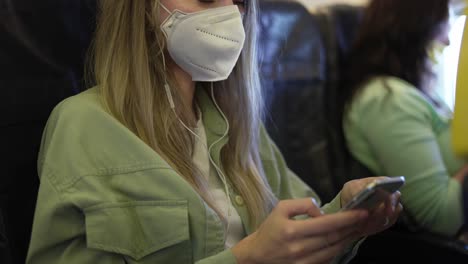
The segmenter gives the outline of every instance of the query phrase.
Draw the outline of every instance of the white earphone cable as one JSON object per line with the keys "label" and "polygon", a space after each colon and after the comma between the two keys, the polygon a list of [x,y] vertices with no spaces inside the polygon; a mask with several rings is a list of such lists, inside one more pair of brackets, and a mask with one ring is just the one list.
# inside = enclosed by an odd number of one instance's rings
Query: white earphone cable
{"label": "white earphone cable", "polygon": [[[170,87],[167,82],[166,75],[164,75],[164,79],[165,83],[164,85],[167,98],[169,102],[171,108],[178,120],[186,130],[190,132],[205,148],[208,152],[209,161],[218,173],[220,179],[223,184],[225,193],[227,198],[228,206],[226,223],[226,230],[224,239],[226,242],[226,237],[229,230],[230,224],[229,218],[231,215],[232,199],[231,201],[230,189],[226,177],[222,171],[212,158],[211,151],[213,147],[221,141],[228,135],[230,127],[229,123],[227,118],[220,108],[216,101],[214,94],[214,86],[211,81],[211,96],[214,104],[217,109],[223,118],[226,124],[226,129],[223,135],[219,139],[214,142],[208,147],[200,137],[181,120],[175,110],[175,105],[172,96]],[[165,52],[161,51],[163,62],[164,73],[166,70],[166,66],[164,53]]]}

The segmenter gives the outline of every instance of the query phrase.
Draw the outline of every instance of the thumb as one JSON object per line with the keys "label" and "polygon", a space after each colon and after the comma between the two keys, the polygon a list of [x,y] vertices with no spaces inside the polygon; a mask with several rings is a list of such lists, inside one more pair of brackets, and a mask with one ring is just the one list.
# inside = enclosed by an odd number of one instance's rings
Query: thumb
{"label": "thumb", "polygon": [[308,215],[312,217],[320,216],[323,214],[317,202],[314,198],[302,198],[304,199],[285,200],[281,201],[278,205],[277,209],[279,210],[281,214],[289,218],[301,215]]}

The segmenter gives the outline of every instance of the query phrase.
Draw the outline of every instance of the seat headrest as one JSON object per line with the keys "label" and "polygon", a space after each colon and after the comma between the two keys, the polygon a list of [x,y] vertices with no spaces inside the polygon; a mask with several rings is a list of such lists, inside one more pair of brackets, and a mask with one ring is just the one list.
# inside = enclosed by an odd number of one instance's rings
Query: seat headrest
{"label": "seat headrest", "polygon": [[362,20],[364,8],[360,6],[357,6],[341,4],[339,5],[334,5],[328,6],[320,11],[326,14],[327,22],[328,20],[327,26],[330,27],[324,31],[328,32],[334,35],[334,48],[340,58],[341,58],[347,54],[352,46],[356,37],[360,24]]}
{"label": "seat headrest", "polygon": [[280,1],[266,0],[260,2],[260,32],[259,36],[260,44],[260,53],[261,67],[263,76],[268,78],[285,80],[290,79],[305,79],[316,78],[322,80],[325,78],[325,54],[323,41],[320,32],[320,27],[319,18],[310,14],[304,6],[296,2],[288,1]]}
{"label": "seat headrest", "polygon": [[[83,66],[84,55],[91,41],[91,37],[94,31],[96,6],[94,1],[89,0],[75,1],[41,0],[42,1],[22,0],[11,0],[9,1],[1,1],[0,8],[0,24],[5,26],[1,29],[1,42],[17,46],[16,50],[27,51],[28,55],[33,55],[42,62],[60,71],[64,68],[71,68],[81,71]],[[22,70],[28,70],[29,63],[24,63]],[[19,53],[13,56],[20,58],[26,56]],[[37,65],[31,65],[31,70],[37,69]],[[7,49],[2,45],[2,50]]]}

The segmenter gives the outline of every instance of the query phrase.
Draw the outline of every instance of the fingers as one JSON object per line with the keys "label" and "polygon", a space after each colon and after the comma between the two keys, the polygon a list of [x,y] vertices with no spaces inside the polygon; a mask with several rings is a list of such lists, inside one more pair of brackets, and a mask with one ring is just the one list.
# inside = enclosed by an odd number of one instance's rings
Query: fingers
{"label": "fingers", "polygon": [[397,221],[397,220],[399,216],[403,210],[403,205],[400,203],[398,203],[395,209],[394,218],[393,224],[394,223]]}
{"label": "fingers", "polygon": [[291,255],[296,258],[300,258],[305,257],[309,255],[341,242],[346,239],[354,236],[355,232],[355,228],[347,228],[339,230],[319,236],[312,237],[303,239],[290,244],[287,250],[289,250]]}
{"label": "fingers", "polygon": [[374,222],[375,227],[378,227],[372,233],[378,232],[390,227],[396,222],[403,208],[399,202],[401,193],[398,191],[393,194],[388,196],[384,203],[380,206],[374,210],[373,210],[369,219]]}
{"label": "fingers", "polygon": [[401,206],[400,201],[401,193],[398,191],[396,191],[396,192],[388,197],[385,203],[385,215],[388,217],[394,217],[396,213],[396,218],[399,214],[399,212],[397,212],[397,207]]}
{"label": "fingers", "polygon": [[353,235],[357,232],[356,231],[354,227],[350,227],[352,228],[347,228],[336,231],[311,239],[307,242],[309,247],[311,250],[311,252],[323,249],[342,242],[342,241],[352,237],[356,237]]}
{"label": "fingers", "polygon": [[311,198],[312,201],[314,206],[309,209],[308,214],[311,217],[319,216],[324,214],[324,213],[320,208],[320,206],[315,198]]}
{"label": "fingers", "polygon": [[391,219],[391,225],[394,225],[397,221],[401,212],[402,212],[403,208],[403,206],[399,203],[396,207],[394,213],[390,219]]}
{"label": "fingers", "polygon": [[389,200],[390,204],[394,211],[396,207],[400,201],[401,194],[400,191],[397,191],[391,195],[388,200]]}
{"label": "fingers", "polygon": [[349,245],[350,245],[354,238],[354,233],[351,233],[346,237],[342,239],[338,242],[313,253],[302,259],[297,263],[301,263],[308,264],[315,263],[331,263],[334,258],[341,253],[342,253],[345,248]]}
{"label": "fingers", "polygon": [[390,216],[394,214],[396,203],[395,205],[395,200],[393,195],[391,195],[386,199],[385,203],[385,207],[384,212],[386,216]]}
{"label": "fingers", "polygon": [[322,212],[318,205],[317,201],[313,198],[303,198],[305,199],[300,199],[288,200],[280,201],[275,209],[275,211],[284,217],[291,218],[300,215],[304,215],[306,214],[312,217],[318,216],[322,215]]}
{"label": "fingers", "polygon": [[351,211],[346,211],[328,215],[325,215],[317,218],[313,218],[301,221],[296,221],[292,224],[296,230],[301,230],[302,237],[321,235],[329,233],[337,230],[344,229],[350,227],[356,228],[360,223],[368,217],[368,212],[361,210],[349,210]]}
{"label": "fingers", "polygon": [[400,201],[401,193],[398,191],[394,192],[396,193],[390,194],[386,192],[380,192],[380,195],[382,195],[385,197],[381,203],[373,209],[370,212],[371,215],[379,215],[383,214],[387,216],[392,216],[395,212],[395,210]]}
{"label": "fingers", "polygon": [[403,211],[403,205],[400,203],[399,203],[396,208],[396,213],[397,211],[398,215]]}
{"label": "fingers", "polygon": [[341,195],[341,199],[342,205],[344,205],[348,203],[352,198],[354,196],[361,191],[367,186],[371,183],[376,181],[379,180],[384,180],[389,178],[387,177],[382,176],[380,177],[371,177],[354,180],[347,182],[343,187],[343,189]]}

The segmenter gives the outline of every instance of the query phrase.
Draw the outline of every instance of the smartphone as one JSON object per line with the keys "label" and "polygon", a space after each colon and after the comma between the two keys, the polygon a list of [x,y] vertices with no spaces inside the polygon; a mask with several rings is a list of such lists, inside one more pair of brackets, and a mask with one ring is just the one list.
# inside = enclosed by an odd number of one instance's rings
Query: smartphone
{"label": "smartphone", "polygon": [[359,209],[365,209],[370,210],[374,208],[384,201],[391,194],[397,191],[405,184],[405,179],[404,175],[399,177],[394,177],[380,180],[376,180],[366,186],[363,190],[353,197],[351,201],[342,208],[342,210]]}

